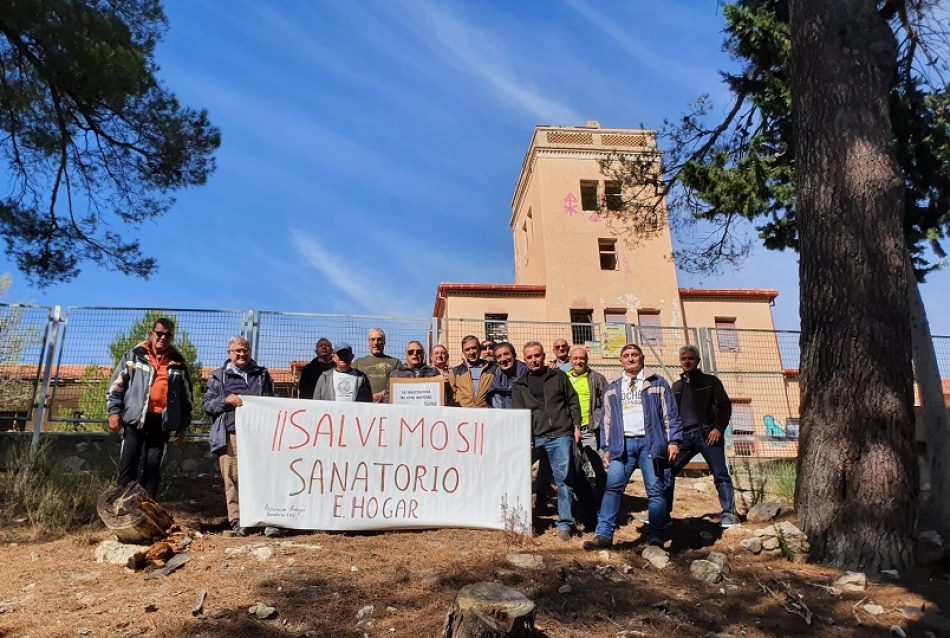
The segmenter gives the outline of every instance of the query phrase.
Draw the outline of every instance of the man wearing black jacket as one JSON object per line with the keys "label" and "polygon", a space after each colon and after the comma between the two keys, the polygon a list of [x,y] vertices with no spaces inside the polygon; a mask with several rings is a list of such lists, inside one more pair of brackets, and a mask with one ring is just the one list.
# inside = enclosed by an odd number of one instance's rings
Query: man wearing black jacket
{"label": "man wearing black jacket", "polygon": [[668,503],[672,509],[675,477],[697,453],[702,455],[713,475],[722,511],[721,526],[727,528],[738,524],[734,503],[734,491],[725,456],[724,443],[724,432],[731,417],[731,402],[720,380],[699,370],[699,350],[693,345],[686,345],[680,348],[680,361],[683,372],[672,388],[682,420],[684,441],[671,468],[671,479],[669,484]]}
{"label": "man wearing black jacket", "polygon": [[547,368],[542,344],[536,341],[530,341],[524,345],[523,354],[528,370],[512,386],[512,409],[529,409],[531,413],[533,446],[534,453],[546,455],[558,490],[558,507],[557,538],[562,541],[569,541],[573,527],[574,457],[575,443],[580,440],[581,414],[578,396],[564,372]]}

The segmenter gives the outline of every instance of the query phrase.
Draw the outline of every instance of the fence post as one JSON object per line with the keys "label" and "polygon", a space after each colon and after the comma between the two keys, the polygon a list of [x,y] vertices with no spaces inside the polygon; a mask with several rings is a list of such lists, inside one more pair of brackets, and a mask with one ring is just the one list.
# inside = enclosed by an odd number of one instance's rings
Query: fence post
{"label": "fence post", "polygon": [[61,316],[61,306],[54,306],[48,319],[48,338],[45,345],[46,350],[44,359],[43,376],[40,388],[38,403],[35,410],[32,438],[32,451],[35,452],[38,448],[40,442],[41,430],[45,415],[47,397],[49,389],[51,373],[60,330]]}
{"label": "fence post", "polygon": [[248,310],[244,315],[242,329],[243,336],[247,339],[251,353],[252,358],[257,359],[257,340],[255,337],[255,315],[254,310]]}

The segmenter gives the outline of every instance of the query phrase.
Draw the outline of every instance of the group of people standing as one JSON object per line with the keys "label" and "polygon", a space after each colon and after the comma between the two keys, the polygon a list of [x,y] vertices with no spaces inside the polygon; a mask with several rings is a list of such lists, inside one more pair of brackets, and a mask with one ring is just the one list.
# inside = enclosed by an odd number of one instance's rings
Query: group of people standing
{"label": "group of people standing", "polygon": [[[574,533],[575,511],[594,535],[584,543],[585,550],[611,547],[618,522],[622,496],[634,470],[640,468],[648,500],[646,536],[649,544],[663,544],[670,524],[676,476],[697,453],[704,457],[713,475],[722,511],[722,527],[736,525],[733,488],[725,457],[724,432],[731,415],[731,403],[719,379],[699,370],[700,356],[695,345],[680,348],[681,375],[671,387],[659,373],[644,366],[644,353],[637,344],[627,344],[620,352],[621,375],[613,381],[589,367],[588,350],[559,338],[553,343],[554,357],[547,361],[543,343],[531,340],[522,347],[522,362],[511,342],[496,343],[470,335],[462,339],[463,363],[449,368],[447,348],[435,345],[428,364],[422,342],[409,341],[402,361],[385,353],[386,333],[377,327],[367,333],[368,355],[355,360],[352,346],[322,338],[316,343],[315,358],[300,371],[297,397],[336,401],[389,402],[389,378],[444,378],[446,405],[471,408],[528,409],[531,415],[533,457],[538,463],[538,505],[545,503],[551,482],[557,485],[557,538],[568,542]],[[163,450],[172,432],[182,437],[191,420],[191,385],[184,359],[173,346],[174,323],[165,318],[157,320],[147,340],[132,349],[117,366],[108,391],[109,428],[124,433],[120,464],[119,485],[138,480],[152,496],[156,495]],[[236,534],[247,533],[239,524],[239,508],[235,410],[242,405],[241,396],[274,396],[274,385],[268,370],[251,360],[249,343],[242,337],[232,337],[227,346],[228,360],[210,375],[202,407],[213,420],[209,438],[211,450],[219,456],[229,522]],[[279,535],[277,528],[265,528],[265,535]]]}

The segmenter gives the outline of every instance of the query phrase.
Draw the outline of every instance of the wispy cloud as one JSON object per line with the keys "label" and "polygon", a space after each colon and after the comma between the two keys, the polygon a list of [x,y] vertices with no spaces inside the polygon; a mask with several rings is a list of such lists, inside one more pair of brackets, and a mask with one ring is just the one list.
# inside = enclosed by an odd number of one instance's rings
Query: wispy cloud
{"label": "wispy cloud", "polygon": [[462,20],[435,3],[414,3],[407,6],[407,12],[413,28],[417,30],[424,39],[437,42],[441,52],[449,54],[448,61],[457,68],[477,78],[498,97],[528,113],[537,121],[561,124],[575,124],[583,122],[583,117],[567,105],[541,93],[522,78],[508,62],[513,55],[504,42],[466,20]]}
{"label": "wispy cloud", "polygon": [[593,26],[601,31],[616,45],[631,55],[633,63],[638,63],[655,75],[690,89],[694,89],[708,82],[709,74],[698,73],[695,69],[676,62],[673,56],[664,54],[652,47],[645,45],[637,40],[635,34],[623,26],[624,24],[608,17],[591,7],[582,0],[564,0],[566,4]]}
{"label": "wispy cloud", "polygon": [[315,269],[328,281],[348,297],[359,304],[366,311],[374,314],[409,315],[407,306],[401,300],[386,293],[386,286],[371,274],[363,271],[360,260],[354,258],[352,253],[346,251],[334,253],[315,238],[301,231],[295,229],[290,232],[294,246],[304,260]]}

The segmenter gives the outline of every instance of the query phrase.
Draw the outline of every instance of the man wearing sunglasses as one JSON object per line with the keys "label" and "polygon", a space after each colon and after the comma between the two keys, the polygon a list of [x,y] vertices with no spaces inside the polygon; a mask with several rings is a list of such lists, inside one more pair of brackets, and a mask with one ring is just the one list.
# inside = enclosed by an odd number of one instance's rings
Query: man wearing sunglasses
{"label": "man wearing sunglasses", "polygon": [[405,366],[390,373],[390,378],[424,378],[437,377],[442,376],[440,372],[434,368],[425,364],[425,351],[423,345],[417,341],[410,341],[407,345],[405,352]]}
{"label": "man wearing sunglasses", "polygon": [[568,374],[572,369],[572,365],[569,353],[569,345],[566,339],[560,338],[553,342],[553,349],[555,358],[548,363],[548,366],[553,369],[557,369]]}
{"label": "man wearing sunglasses", "polygon": [[107,401],[109,429],[114,432],[124,430],[117,484],[123,486],[137,480],[152,498],[156,498],[160,479],[161,465],[167,442],[172,430],[180,440],[190,424],[192,408],[192,386],[186,362],[173,344],[175,325],[169,318],[158,318],[148,338],[123,356],[112,375]]}
{"label": "man wearing sunglasses", "polygon": [[[406,345],[405,356],[405,363],[404,367],[394,370],[390,373],[390,378],[433,378],[442,376],[441,372],[433,367],[425,364],[425,350],[422,344],[417,341],[411,341]],[[387,391],[386,402],[390,402],[390,398]]]}

